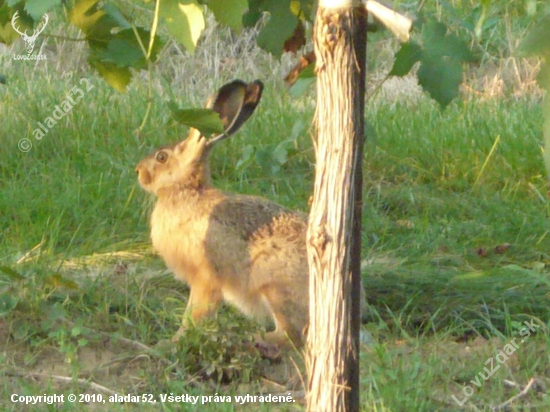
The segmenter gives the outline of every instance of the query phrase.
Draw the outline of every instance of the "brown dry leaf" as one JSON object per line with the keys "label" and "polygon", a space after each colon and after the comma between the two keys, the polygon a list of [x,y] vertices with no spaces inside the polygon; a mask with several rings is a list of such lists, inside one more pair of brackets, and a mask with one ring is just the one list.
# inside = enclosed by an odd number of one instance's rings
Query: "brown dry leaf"
{"label": "brown dry leaf", "polygon": [[120,264],[116,264],[114,270],[114,274],[118,275],[122,275],[127,273],[127,268],[128,270],[127,264],[122,264],[118,263]]}
{"label": "brown dry leaf", "polygon": [[497,245],[495,248],[495,253],[500,254],[502,254],[506,252],[511,246],[511,244],[509,243],[503,243],[505,244]]}
{"label": "brown dry leaf", "polygon": [[284,46],[284,51],[289,52],[296,53],[300,48],[304,46],[306,42],[305,35],[305,29],[303,24],[300,20],[294,31],[292,36],[285,41]]}
{"label": "brown dry leaf", "polygon": [[316,61],[315,52],[311,51],[301,56],[298,62],[290,71],[284,79],[289,87],[293,85],[297,81],[298,77],[302,71],[312,63]]}
{"label": "brown dry leaf", "polygon": [[476,251],[477,255],[480,257],[487,257],[488,253],[486,248],[482,247],[479,247]]}
{"label": "brown dry leaf", "polygon": [[396,224],[397,224],[398,227],[403,227],[409,229],[413,229],[414,227],[414,223],[409,220],[397,220]]}

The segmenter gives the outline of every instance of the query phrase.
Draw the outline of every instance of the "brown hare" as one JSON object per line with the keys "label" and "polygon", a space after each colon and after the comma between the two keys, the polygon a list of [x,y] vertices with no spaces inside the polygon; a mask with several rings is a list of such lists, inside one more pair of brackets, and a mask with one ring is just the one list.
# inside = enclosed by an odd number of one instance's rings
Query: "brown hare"
{"label": "brown hare", "polygon": [[288,336],[297,347],[302,345],[302,333],[308,322],[308,266],[306,248],[307,215],[289,210],[261,197],[225,193],[212,187],[208,158],[210,151],[216,143],[236,132],[252,114],[261,97],[263,86],[259,80],[248,84],[237,80],[223,86],[207,103],[206,107],[218,112],[226,130],[223,134],[208,139],[193,127],[184,141],[158,149],[140,162],[136,169],[140,185],[147,191],[156,195],[157,201],[151,216],[151,237],[153,245],[177,278],[188,283],[191,291],[182,325],[172,340],[178,340],[188,327],[189,316],[194,322],[214,313],[223,299],[229,302],[246,314],[254,317],[271,319],[275,325],[275,330],[266,334],[265,339],[271,343],[284,343]]}

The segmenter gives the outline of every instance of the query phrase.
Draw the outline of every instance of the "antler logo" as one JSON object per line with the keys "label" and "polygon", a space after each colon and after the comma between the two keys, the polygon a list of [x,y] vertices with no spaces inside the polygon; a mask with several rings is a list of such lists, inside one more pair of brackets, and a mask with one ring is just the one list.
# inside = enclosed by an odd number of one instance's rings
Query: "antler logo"
{"label": "antler logo", "polygon": [[49,16],[45,13],[43,17],[43,22],[40,23],[37,29],[33,30],[33,33],[30,37],[27,33],[27,29],[23,32],[20,31],[19,27],[16,27],[16,21],[20,15],[18,10],[13,16],[11,22],[12,26],[17,33],[21,35],[22,39],[26,42],[26,50],[29,55],[33,52],[36,40],[39,34],[42,33],[47,24],[49,20]]}

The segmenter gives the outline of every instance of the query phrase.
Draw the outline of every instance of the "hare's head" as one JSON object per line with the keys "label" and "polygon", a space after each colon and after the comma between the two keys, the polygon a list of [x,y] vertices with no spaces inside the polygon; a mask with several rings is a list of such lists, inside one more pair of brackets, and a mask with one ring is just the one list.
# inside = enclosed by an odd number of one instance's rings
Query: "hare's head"
{"label": "hare's head", "polygon": [[160,191],[180,187],[188,187],[198,189],[210,186],[210,173],[208,163],[208,155],[212,147],[220,141],[232,135],[243,125],[253,112],[260,100],[264,84],[257,80],[249,84],[236,80],[223,86],[208,100],[206,107],[218,113],[224,126],[224,133],[207,139],[196,129],[192,128],[184,141],[168,146],[163,147],[148,156],[139,163],[136,169],[140,185],[146,190],[157,195]]}

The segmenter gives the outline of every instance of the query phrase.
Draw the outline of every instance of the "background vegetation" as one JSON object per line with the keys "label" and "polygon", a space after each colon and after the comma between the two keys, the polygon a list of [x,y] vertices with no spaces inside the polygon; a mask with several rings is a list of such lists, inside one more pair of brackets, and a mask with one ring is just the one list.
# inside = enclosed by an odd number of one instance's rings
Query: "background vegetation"
{"label": "background vegetation", "polygon": [[[210,23],[193,57],[176,44],[170,44],[152,79],[153,103],[147,122],[139,129],[145,114],[150,79],[137,72],[125,95],[113,90],[86,65],[83,43],[63,39],[80,37],[78,31],[56,23],[54,15],[41,47],[48,60],[36,63],[12,60],[13,53],[24,53],[22,41],[0,52],[0,68],[8,83],[0,86],[0,321],[2,410],[22,410],[9,400],[12,393],[35,395],[44,393],[195,394],[287,393],[295,387],[287,384],[296,369],[288,360],[261,360],[249,343],[259,327],[228,308],[217,321],[196,328],[176,348],[160,344],[176,330],[188,295],[185,286],[176,282],[148,245],[148,216],[153,200],[138,188],[133,168],[152,148],[181,139],[187,131],[172,120],[166,102],[173,97],[183,106],[199,106],[216,87],[233,78],[261,79],[267,84],[261,106],[243,130],[216,149],[211,159],[215,184],[224,190],[261,195],[295,209],[307,210],[313,174],[310,127],[315,101],[311,90],[296,99],[287,94],[282,79],[294,60],[286,55],[280,63],[254,46],[254,29],[237,36]],[[365,170],[364,245],[364,278],[369,304],[362,360],[364,411],[489,410],[518,394],[532,377],[536,381],[525,394],[506,410],[547,410],[550,367],[548,321],[550,313],[548,190],[542,155],[542,93],[534,81],[540,61],[518,59],[517,46],[548,5],[540,1],[494,1],[485,3],[458,1],[427,2],[422,11],[435,15],[468,40],[476,61],[470,64],[460,96],[443,111],[420,91],[413,76],[385,79],[399,44],[386,33],[370,33],[368,123]],[[485,366],[486,360],[520,332],[523,322],[533,320],[541,326],[493,376],[482,384],[462,407],[451,398],[464,399],[463,389]],[[32,133],[85,77],[95,87],[39,141]],[[204,405],[212,410],[298,410],[300,401],[292,405]],[[105,405],[65,404],[65,410],[105,409]],[[415,15],[420,4],[404,0],[398,7]],[[21,138],[29,138],[33,147],[26,153],[17,148]],[[137,408],[132,404],[110,405],[109,410]],[[180,406],[163,404],[166,411]]]}

